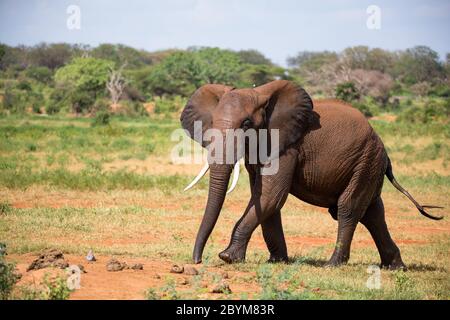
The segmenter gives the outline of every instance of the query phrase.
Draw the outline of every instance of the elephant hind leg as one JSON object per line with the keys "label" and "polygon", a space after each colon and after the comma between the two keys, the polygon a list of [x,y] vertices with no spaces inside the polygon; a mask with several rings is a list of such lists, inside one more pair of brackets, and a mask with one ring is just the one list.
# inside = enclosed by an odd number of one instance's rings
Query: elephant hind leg
{"label": "elephant hind leg", "polygon": [[348,262],[350,255],[350,249],[353,236],[355,230],[358,223],[358,220],[352,210],[343,206],[338,209],[337,215],[338,225],[338,231],[336,244],[335,249],[332,256],[325,266],[328,267],[333,267],[345,264]]}
{"label": "elephant hind leg", "polygon": [[367,228],[375,242],[381,258],[381,266],[391,269],[406,269],[401,257],[399,249],[392,239],[389,232],[386,224],[384,206],[381,197],[378,197],[368,208],[363,218],[361,219],[361,223]]}
{"label": "elephant hind leg", "polygon": [[261,223],[262,230],[263,236],[269,251],[270,255],[269,262],[288,262],[288,257],[287,248],[283,231],[281,216],[281,212],[282,211],[278,210]]}
{"label": "elephant hind leg", "polygon": [[332,267],[341,265],[347,263],[350,257],[350,250],[351,244],[356,227],[370,203],[370,199],[373,195],[375,187],[367,187],[366,179],[364,179],[364,171],[359,171],[359,174],[355,174],[344,192],[340,196],[337,203],[337,208],[330,208],[329,211],[332,216],[336,215],[338,223],[338,229],[335,249],[332,256],[325,266]]}

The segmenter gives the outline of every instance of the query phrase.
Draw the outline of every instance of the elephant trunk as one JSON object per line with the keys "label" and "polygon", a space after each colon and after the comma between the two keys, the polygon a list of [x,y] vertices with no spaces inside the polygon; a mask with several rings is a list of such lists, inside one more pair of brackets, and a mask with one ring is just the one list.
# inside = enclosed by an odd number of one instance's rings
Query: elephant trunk
{"label": "elephant trunk", "polygon": [[210,164],[210,175],[208,199],[205,211],[196,239],[193,255],[194,263],[201,263],[202,259],[202,254],[206,243],[215,225],[223,205],[232,169],[232,165],[222,164]]}

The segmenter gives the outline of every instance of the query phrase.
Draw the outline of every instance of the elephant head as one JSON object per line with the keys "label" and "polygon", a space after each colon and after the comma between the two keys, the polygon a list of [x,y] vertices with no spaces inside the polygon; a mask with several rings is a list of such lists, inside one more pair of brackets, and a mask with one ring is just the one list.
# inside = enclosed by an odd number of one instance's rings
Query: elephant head
{"label": "elephant head", "polygon": [[[208,84],[201,87],[194,93],[183,110],[180,118],[182,126],[194,140],[207,147],[208,143],[199,137],[209,129],[215,129],[221,131],[241,129],[246,130],[250,128],[257,130],[264,128],[269,130],[278,129],[279,137],[279,152],[283,153],[290,146],[298,141],[309,127],[313,113],[313,105],[310,96],[300,87],[291,82],[283,80],[277,80],[256,88],[248,89],[235,89],[228,86],[217,84]],[[200,263],[204,247],[216,223],[224,201],[233,166],[224,162],[207,164],[190,186],[196,183],[209,168],[210,172],[210,177],[208,198],[204,214],[196,239],[193,255],[194,263]],[[201,126],[194,126],[195,121],[201,121]],[[239,164],[234,171],[238,172]],[[233,183],[234,186],[237,181],[237,174],[236,179]],[[224,151],[227,145],[223,144]]]}

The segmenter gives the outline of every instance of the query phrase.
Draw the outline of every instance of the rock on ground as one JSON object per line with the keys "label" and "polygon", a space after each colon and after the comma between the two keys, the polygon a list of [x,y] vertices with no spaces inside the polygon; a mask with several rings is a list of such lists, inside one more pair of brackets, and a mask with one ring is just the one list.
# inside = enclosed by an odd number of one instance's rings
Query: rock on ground
{"label": "rock on ground", "polygon": [[55,249],[50,249],[41,253],[38,258],[31,263],[27,269],[27,271],[43,269],[49,267],[54,267],[62,269],[69,267],[68,261],[65,261],[62,251]]}

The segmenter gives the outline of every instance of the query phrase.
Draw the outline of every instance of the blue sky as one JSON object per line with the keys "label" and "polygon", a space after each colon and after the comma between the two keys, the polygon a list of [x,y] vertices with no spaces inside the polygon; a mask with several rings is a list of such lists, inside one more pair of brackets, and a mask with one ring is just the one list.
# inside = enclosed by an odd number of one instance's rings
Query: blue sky
{"label": "blue sky", "polygon": [[[450,50],[450,0],[412,0],[408,1],[362,0],[315,0],[311,1],[285,0],[174,0],[147,1],[129,0],[125,1],[85,0],[0,0],[0,42],[12,45],[22,44],[31,45],[41,42],[65,42],[95,45],[102,43],[121,43],[135,47],[150,50],[173,48],[185,48],[192,45],[239,49],[255,48],[261,51],[275,62],[284,65],[286,57],[304,50],[330,50],[339,51],[348,46],[359,45],[389,49],[403,49],[417,45],[427,45],[437,51],[443,59]],[[381,8],[381,30],[371,30],[366,27],[367,7],[373,4]],[[68,16],[66,12],[68,5],[78,5],[81,11],[81,30],[70,30],[65,26]]]}

